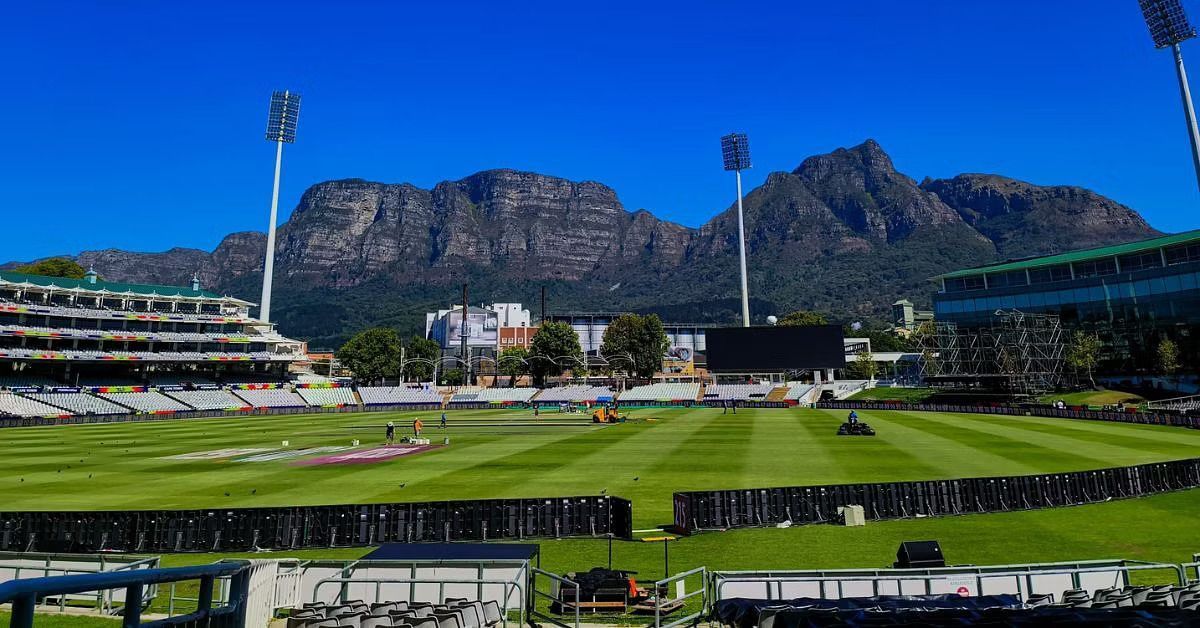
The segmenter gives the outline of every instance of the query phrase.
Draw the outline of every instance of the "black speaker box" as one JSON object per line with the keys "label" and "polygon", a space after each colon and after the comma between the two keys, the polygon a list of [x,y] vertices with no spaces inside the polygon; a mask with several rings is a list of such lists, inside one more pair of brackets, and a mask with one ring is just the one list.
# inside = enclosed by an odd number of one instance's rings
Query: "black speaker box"
{"label": "black speaker box", "polygon": [[897,560],[894,565],[895,568],[918,568],[945,567],[946,565],[939,543],[935,541],[906,541],[901,544],[897,552]]}

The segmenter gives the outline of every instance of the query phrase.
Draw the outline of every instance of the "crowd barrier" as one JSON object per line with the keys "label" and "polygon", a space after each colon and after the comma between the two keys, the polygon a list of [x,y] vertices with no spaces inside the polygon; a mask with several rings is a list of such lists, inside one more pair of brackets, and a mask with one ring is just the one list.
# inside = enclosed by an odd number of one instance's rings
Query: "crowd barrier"
{"label": "crowd barrier", "polygon": [[1051,418],[1077,419],[1193,428],[1200,429],[1200,416],[1193,416],[1169,413],[1124,412],[1065,408],[1061,409],[1044,406],[981,405],[961,404],[926,404],[895,402],[857,401],[828,401],[816,403],[816,407],[821,409],[886,410],[899,411],[973,413],[1018,416],[1035,416]]}
{"label": "crowd barrier", "polygon": [[674,494],[674,529],[683,534],[703,530],[775,525],[784,523],[801,524],[838,521],[838,507],[861,504],[866,517],[874,520],[1023,510],[1101,502],[1112,499],[1137,497],[1174,490],[1200,487],[1200,458],[1124,467],[1054,474],[919,481],[678,492]]}
{"label": "crowd barrier", "polygon": [[631,502],[622,498],[606,496],[567,497],[263,508],[127,511],[28,512],[0,512],[0,550],[84,553],[108,551],[157,552],[282,550],[376,545],[384,543],[479,541],[609,535],[627,539],[632,537]]}

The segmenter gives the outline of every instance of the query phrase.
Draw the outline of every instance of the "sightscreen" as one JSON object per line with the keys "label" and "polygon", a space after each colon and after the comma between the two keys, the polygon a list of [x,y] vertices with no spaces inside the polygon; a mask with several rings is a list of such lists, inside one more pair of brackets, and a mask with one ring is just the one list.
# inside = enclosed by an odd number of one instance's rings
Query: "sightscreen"
{"label": "sightscreen", "polygon": [[765,372],[801,369],[819,369],[842,368],[846,365],[842,328],[836,325],[793,327],[788,326],[711,328],[707,330],[707,367],[713,371],[740,372]]}

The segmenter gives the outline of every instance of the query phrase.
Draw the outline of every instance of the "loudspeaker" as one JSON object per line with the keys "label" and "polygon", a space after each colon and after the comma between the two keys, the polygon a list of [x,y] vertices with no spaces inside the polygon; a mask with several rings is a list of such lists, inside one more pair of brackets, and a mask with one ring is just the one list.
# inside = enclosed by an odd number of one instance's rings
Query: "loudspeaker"
{"label": "loudspeaker", "polygon": [[894,568],[915,568],[946,567],[945,561],[939,543],[935,541],[906,541],[901,544],[897,552],[897,560],[894,564]]}

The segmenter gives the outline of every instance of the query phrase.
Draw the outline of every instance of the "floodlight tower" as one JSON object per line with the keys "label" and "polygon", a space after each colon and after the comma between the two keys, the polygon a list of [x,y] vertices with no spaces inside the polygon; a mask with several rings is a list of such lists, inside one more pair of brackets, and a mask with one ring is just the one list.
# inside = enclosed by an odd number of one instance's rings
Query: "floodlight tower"
{"label": "floodlight tower", "polygon": [[748,295],[747,263],[746,252],[742,192],[741,171],[751,167],[751,163],[747,137],[745,133],[732,133],[722,137],[721,142],[724,167],[725,171],[734,171],[736,180],[738,217],[738,240],[739,248],[742,310],[743,326],[750,327],[750,317]]}
{"label": "floodlight tower", "polygon": [[272,95],[265,139],[277,143],[274,177],[266,251],[259,320],[269,323],[271,301],[275,247],[278,202],[280,182],[282,154],[284,143],[294,143],[300,104],[300,95],[287,91],[275,91]]}
{"label": "floodlight tower", "polygon": [[1181,42],[1196,36],[1196,31],[1190,23],[1179,0],[1139,0],[1140,7],[1156,48],[1172,48],[1190,141],[1195,172],[1200,186],[1200,136],[1180,46]]}

